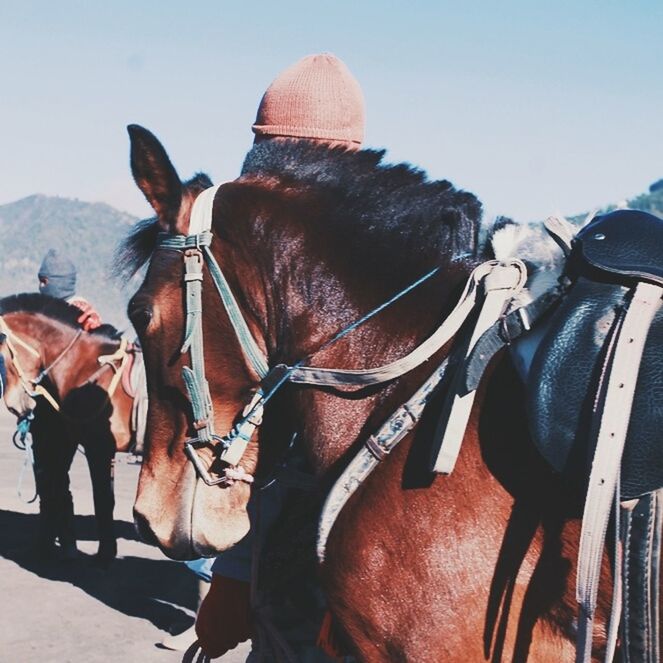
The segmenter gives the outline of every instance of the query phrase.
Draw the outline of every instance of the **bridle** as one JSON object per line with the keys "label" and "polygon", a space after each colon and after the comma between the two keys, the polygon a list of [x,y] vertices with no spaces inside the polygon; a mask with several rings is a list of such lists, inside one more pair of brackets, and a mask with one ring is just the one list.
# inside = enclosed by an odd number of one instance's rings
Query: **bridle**
{"label": "bridle", "polygon": [[[53,408],[57,412],[61,411],[60,405],[53,395],[43,386],[42,382],[73,348],[85,332],[82,328],[77,331],[69,342],[57,356],[33,378],[28,377],[28,373],[22,364],[17,350],[17,346],[22,348],[36,359],[41,359],[41,353],[15,333],[9,326],[5,320],[0,315],[0,331],[4,337],[12,362],[19,377],[20,383],[25,393],[31,398],[43,397]],[[108,400],[112,397],[120,381],[124,370],[129,360],[130,347],[126,339],[121,338],[118,350],[110,355],[100,355],[97,360],[101,366],[79,385],[95,381],[101,373],[110,368],[115,372],[107,390]],[[31,421],[30,413],[21,413],[20,420]],[[1,388],[4,396],[5,387],[4,382]]]}
{"label": "bridle", "polygon": [[[183,254],[186,320],[181,354],[190,353],[191,364],[182,368],[182,376],[191,404],[195,435],[184,442],[185,454],[193,464],[198,476],[206,485],[230,485],[239,480],[251,483],[254,479],[239,463],[255,431],[261,424],[265,405],[286,382],[332,387],[351,387],[358,388],[385,383],[401,376],[424,363],[453,338],[474,309],[482,294],[482,304],[475,329],[475,335],[494,324],[524,285],[527,273],[525,266],[519,259],[504,263],[494,260],[488,261],[475,268],[456,307],[431,336],[404,357],[381,367],[359,370],[320,368],[305,365],[310,356],[292,365],[278,364],[270,368],[267,359],[252,335],[237,301],[211,249],[213,203],[220,184],[200,192],[192,207],[188,235],[160,233],[157,242],[157,249],[178,251]],[[202,324],[202,295],[203,265],[207,265],[208,271],[228,315],[246,361],[259,379],[259,385],[244,408],[239,419],[227,434],[220,436],[215,432],[212,401],[206,376]],[[439,268],[431,271],[383,304],[337,334],[321,347],[327,347],[347,334],[438,272]],[[217,459],[225,464],[217,478],[213,478],[197,450],[204,447],[211,449]],[[474,392],[453,408],[460,419],[468,417]],[[456,437],[462,438],[461,425],[458,421],[454,428]],[[373,449],[367,448],[374,458],[381,455],[373,443]],[[458,452],[451,454],[451,469]],[[443,377],[436,372],[436,386]],[[427,400],[432,386],[424,395]]]}
{"label": "bridle", "polygon": [[41,359],[41,353],[35,348],[22,339],[11,330],[4,319],[0,315],[0,329],[5,337],[5,342],[22,387],[26,394],[31,398],[35,399],[40,396],[44,398],[57,411],[61,410],[59,404],[45,387],[41,383],[55,365],[59,363],[79,339],[83,329],[79,330],[69,343],[50,365],[43,369],[33,378],[28,377],[27,372],[21,363],[17,349],[17,345],[37,359]]}

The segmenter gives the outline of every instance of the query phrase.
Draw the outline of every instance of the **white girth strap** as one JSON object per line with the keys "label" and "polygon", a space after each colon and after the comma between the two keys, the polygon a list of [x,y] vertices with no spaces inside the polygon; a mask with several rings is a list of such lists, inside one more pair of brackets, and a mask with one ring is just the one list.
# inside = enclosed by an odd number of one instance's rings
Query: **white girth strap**
{"label": "white girth strap", "polygon": [[[466,353],[467,358],[477,341],[486,330],[494,325],[503,314],[516,293],[522,289],[527,279],[527,271],[525,265],[519,259],[494,266],[483,280],[484,298]],[[448,474],[453,471],[466,430],[476,391],[460,393],[463,370],[457,370],[455,379],[450,392],[453,396],[443,434],[439,430],[435,437],[438,441],[441,436],[438,452],[433,464],[433,472]]]}
{"label": "white girth strap", "polygon": [[[661,305],[663,287],[641,281],[636,287],[631,301],[613,341],[612,356],[604,402],[583,515],[577,574],[576,598],[580,606],[576,663],[586,663],[591,660],[592,636],[602,558],[607,528],[611,510],[616,498],[622,455],[627,433],[640,364],[651,322]],[[615,646],[610,642],[605,661],[611,661]],[[613,613],[613,620],[619,620],[619,613]]]}

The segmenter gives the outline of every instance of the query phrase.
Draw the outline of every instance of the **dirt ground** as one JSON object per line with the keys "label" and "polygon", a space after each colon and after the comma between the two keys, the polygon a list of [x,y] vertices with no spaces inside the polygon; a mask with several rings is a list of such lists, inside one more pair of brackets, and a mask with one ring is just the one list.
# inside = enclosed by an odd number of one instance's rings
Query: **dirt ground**
{"label": "dirt ground", "polygon": [[[198,580],[184,565],[167,559],[158,550],[139,541],[133,526],[131,511],[140,467],[127,463],[125,454],[117,454],[115,484],[116,504],[115,517],[119,551],[118,558],[108,570],[101,570],[91,563],[97,546],[90,480],[84,456],[77,453],[70,477],[76,512],[76,526],[80,556],[74,561],[42,561],[33,554],[31,544],[36,533],[38,505],[23,503],[17,495],[17,482],[24,455],[10,443],[15,421],[0,405],[0,663],[174,663],[181,660],[181,654],[160,648],[158,644],[169,632],[180,633],[193,622]],[[218,660],[224,663],[239,663],[245,660],[249,648],[245,644]],[[24,483],[24,497],[31,497],[34,485],[32,474],[27,471]]]}

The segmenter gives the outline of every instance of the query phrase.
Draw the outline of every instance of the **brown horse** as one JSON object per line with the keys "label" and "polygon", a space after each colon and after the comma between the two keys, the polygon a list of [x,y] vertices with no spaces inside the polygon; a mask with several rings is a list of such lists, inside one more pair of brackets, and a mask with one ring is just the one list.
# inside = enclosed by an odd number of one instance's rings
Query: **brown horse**
{"label": "brown horse", "polygon": [[[126,370],[129,357],[117,331],[108,324],[90,333],[83,331],[77,322],[81,310],[58,299],[39,294],[28,293],[0,299],[0,314],[5,337],[0,349],[6,366],[5,404],[20,420],[36,410],[33,424],[35,464],[37,486],[42,501],[40,535],[46,548],[58,535],[62,546],[64,535],[58,528],[71,526],[57,522],[65,510],[73,513],[69,491],[68,472],[78,444],[84,448],[92,481],[95,512],[100,542],[97,556],[100,561],[108,561],[116,556],[117,547],[113,524],[114,505],[112,467],[115,451],[127,451],[132,442],[131,417],[133,400],[115,377],[118,372]],[[108,361],[99,363],[104,356]]]}
{"label": "brown horse", "polygon": [[[430,442],[437,408],[430,405],[421,423],[377,469],[348,502],[332,530],[321,572],[330,606],[359,660],[373,662],[505,661],[558,662],[574,659],[575,615],[574,572],[579,533],[578,500],[536,453],[526,432],[522,386],[504,355],[478,394],[456,469],[450,476],[434,478],[429,471]],[[346,153],[289,141],[255,145],[238,180],[222,186],[214,201],[212,252],[234,292],[253,337],[272,366],[313,356],[316,366],[360,369],[387,364],[416,347],[451,309],[470,270],[481,259],[476,242],[481,207],[473,195],[457,191],[447,182],[427,183],[422,173],[404,166],[384,167],[377,152]],[[207,487],[184,455],[183,442],[197,433],[181,372],[189,356],[180,352],[185,325],[182,252],[156,246],[157,232],[187,235],[193,199],[211,183],[202,175],[182,184],[159,140],[143,128],[130,126],[132,175],[158,215],[130,239],[129,263],[150,262],[145,280],[128,309],[144,347],[150,400],[145,455],[134,512],[141,533],[175,559],[214,554],[235,544],[250,527],[246,511],[250,488],[245,482]],[[289,385],[266,411],[265,420],[241,461],[249,474],[269,472],[271,448],[283,429],[296,426],[322,491],[327,488],[365,438],[412,394],[449,350],[445,347],[427,364],[384,386],[356,391]],[[206,371],[213,403],[215,430],[226,433],[258,384],[258,377],[247,361],[205,269],[202,302]],[[316,352],[333,335],[435,265],[442,267],[437,276],[333,345]],[[605,556],[598,610],[595,661],[604,647],[610,571]],[[211,469],[220,467],[208,453]]]}

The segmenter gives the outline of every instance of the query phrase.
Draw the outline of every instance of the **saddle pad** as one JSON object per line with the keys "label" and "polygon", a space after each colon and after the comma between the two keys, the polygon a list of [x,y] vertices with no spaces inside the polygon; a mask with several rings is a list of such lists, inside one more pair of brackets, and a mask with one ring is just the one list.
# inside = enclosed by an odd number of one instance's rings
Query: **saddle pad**
{"label": "saddle pad", "polygon": [[[535,355],[528,380],[527,398],[530,429],[536,446],[553,468],[580,482],[586,481],[593,452],[591,439],[592,419],[605,350],[604,346],[620,308],[626,302],[629,289],[624,286],[594,281],[580,276],[562,303],[552,316],[549,327]],[[659,309],[651,326],[643,354],[622,463],[621,494],[626,500],[663,487],[663,314],[663,309]]]}

